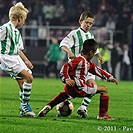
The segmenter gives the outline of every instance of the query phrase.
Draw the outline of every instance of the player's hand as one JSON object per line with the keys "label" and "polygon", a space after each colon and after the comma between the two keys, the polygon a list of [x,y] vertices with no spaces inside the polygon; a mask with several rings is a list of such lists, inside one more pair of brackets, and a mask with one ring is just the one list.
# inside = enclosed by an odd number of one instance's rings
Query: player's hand
{"label": "player's hand", "polygon": [[75,58],[74,54],[70,52],[69,54],[68,52],[68,58],[73,59]]}
{"label": "player's hand", "polygon": [[104,64],[104,59],[101,57],[99,57],[99,62],[100,60],[101,64]]}
{"label": "player's hand", "polygon": [[114,78],[110,81],[112,82],[116,82],[114,83],[118,84],[118,80]]}
{"label": "player's hand", "polygon": [[29,61],[25,61],[25,63],[29,69],[33,69],[33,66],[31,62]]}
{"label": "player's hand", "polygon": [[66,79],[66,84],[70,86],[74,86],[75,85],[75,81],[71,79]]}

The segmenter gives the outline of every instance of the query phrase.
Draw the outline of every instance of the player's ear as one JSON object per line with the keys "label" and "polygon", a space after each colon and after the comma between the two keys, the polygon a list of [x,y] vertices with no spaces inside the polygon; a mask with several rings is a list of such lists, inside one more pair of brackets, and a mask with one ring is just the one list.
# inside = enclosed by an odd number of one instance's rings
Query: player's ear
{"label": "player's ear", "polygon": [[82,24],[82,20],[79,19],[79,24],[81,25]]}
{"label": "player's ear", "polygon": [[90,50],[89,54],[90,52],[90,54],[94,54],[95,51],[94,50]]}
{"label": "player's ear", "polygon": [[89,57],[91,53],[90,52],[89,50],[86,55]]}

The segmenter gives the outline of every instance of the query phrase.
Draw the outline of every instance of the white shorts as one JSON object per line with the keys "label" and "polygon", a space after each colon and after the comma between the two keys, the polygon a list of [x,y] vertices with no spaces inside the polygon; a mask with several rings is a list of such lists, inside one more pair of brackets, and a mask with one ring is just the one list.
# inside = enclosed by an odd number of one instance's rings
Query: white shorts
{"label": "white shorts", "polygon": [[92,74],[88,72],[88,75],[86,77],[86,81],[90,79],[94,79],[95,81],[95,75]]}
{"label": "white shorts", "polygon": [[15,79],[17,78],[21,78],[22,77],[18,77],[18,75],[21,71],[25,69],[27,71],[31,74],[32,72],[26,65],[19,55],[1,55],[1,69],[7,73],[12,77]]}
{"label": "white shorts", "polygon": [[97,85],[96,84],[90,85],[92,84],[88,84],[88,86],[83,88],[82,90],[88,94],[95,95],[97,91]]}

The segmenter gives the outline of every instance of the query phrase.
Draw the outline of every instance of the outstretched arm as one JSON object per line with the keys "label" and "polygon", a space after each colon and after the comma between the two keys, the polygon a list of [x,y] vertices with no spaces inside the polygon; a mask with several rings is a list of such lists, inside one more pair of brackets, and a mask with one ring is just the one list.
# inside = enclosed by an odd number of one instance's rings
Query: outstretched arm
{"label": "outstretched arm", "polygon": [[89,72],[99,77],[108,81],[115,82],[117,85],[118,83],[117,79],[116,79],[112,76],[114,75],[112,75],[99,67],[94,63],[92,62],[91,61],[90,66]]}
{"label": "outstretched arm", "polygon": [[114,83],[118,84],[118,80],[114,78],[112,78],[111,82],[116,82]]}

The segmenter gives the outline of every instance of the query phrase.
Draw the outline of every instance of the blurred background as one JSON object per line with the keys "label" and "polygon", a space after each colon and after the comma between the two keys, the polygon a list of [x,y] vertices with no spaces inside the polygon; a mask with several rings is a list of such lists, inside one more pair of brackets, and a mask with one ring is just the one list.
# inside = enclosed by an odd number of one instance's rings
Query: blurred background
{"label": "blurred background", "polygon": [[[49,59],[48,60],[46,56],[48,52],[50,47],[54,42],[52,42],[52,38],[56,38],[58,45],[63,38],[72,30],[78,28],[79,26],[78,20],[80,15],[83,11],[88,10],[92,12],[95,16],[95,23],[91,29],[94,34],[96,39],[100,45],[100,49],[101,55],[105,58],[106,64],[101,66],[99,62],[95,58],[94,61],[104,69],[107,70],[120,80],[133,80],[132,69],[132,49],[133,51],[132,44],[132,33],[133,29],[132,25],[133,17],[133,5],[132,0],[0,0],[0,26],[5,23],[9,21],[8,16],[8,11],[12,5],[18,2],[22,2],[29,11],[28,17],[25,24],[21,30],[22,35],[25,49],[25,53],[34,65],[33,74],[34,77],[39,77],[46,78],[47,73],[46,68],[47,68]],[[60,59],[57,64],[57,69],[59,70],[63,63],[67,62],[67,56],[63,52]],[[52,67],[48,77],[57,78],[54,72]],[[7,75],[0,70],[0,75]]]}

